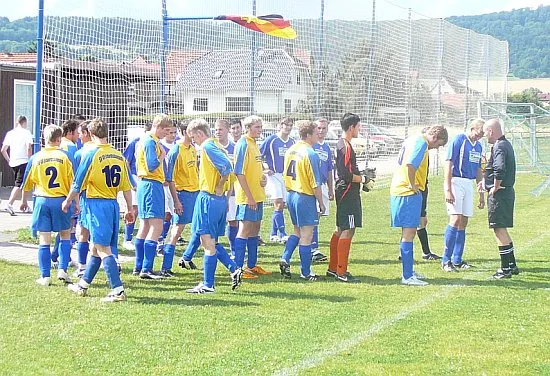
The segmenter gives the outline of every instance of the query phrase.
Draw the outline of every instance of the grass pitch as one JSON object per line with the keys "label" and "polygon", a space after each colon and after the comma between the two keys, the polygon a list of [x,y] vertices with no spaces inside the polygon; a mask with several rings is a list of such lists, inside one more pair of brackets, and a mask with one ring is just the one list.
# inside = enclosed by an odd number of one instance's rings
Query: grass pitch
{"label": "grass pitch", "polygon": [[[213,374],[316,374],[337,375],[382,374],[457,374],[517,375],[550,374],[550,268],[548,256],[550,237],[549,196],[534,197],[528,193],[544,179],[540,176],[521,174],[516,185],[516,226],[511,230],[521,274],[510,280],[495,281],[488,279],[500,264],[495,240],[487,225],[486,211],[477,211],[467,230],[465,259],[478,268],[454,274],[442,273],[437,262],[422,260],[419,243],[415,244],[416,270],[426,275],[431,285],[424,287],[400,286],[401,264],[397,261],[399,230],[389,228],[389,194],[387,188],[363,195],[364,228],[357,231],[350,258],[350,271],[362,280],[360,284],[348,285],[328,280],[312,283],[298,280],[298,253],[293,258],[294,279],[284,281],[278,273],[278,261],[283,249],[279,244],[260,247],[260,265],[275,273],[256,281],[245,281],[235,293],[231,292],[228,275],[222,265],[218,265],[216,294],[204,296],[187,295],[184,291],[201,280],[201,272],[182,271],[176,265],[177,277],[160,282],[142,281],[130,275],[131,264],[125,266],[123,277],[128,297],[125,303],[106,305],[98,302],[108,291],[104,274],[100,270],[87,298],[76,298],[59,283],[45,289],[35,285],[36,267],[0,262],[0,374],[13,375],[48,374],[143,374],[148,375]],[[430,243],[434,252],[441,254],[446,223],[441,177],[432,177],[428,207]],[[322,251],[328,252],[328,240],[334,225],[334,206],[331,217],[322,219],[320,233]],[[325,275],[326,263],[314,266],[314,272]],[[263,234],[267,238],[270,213],[266,213]]]}

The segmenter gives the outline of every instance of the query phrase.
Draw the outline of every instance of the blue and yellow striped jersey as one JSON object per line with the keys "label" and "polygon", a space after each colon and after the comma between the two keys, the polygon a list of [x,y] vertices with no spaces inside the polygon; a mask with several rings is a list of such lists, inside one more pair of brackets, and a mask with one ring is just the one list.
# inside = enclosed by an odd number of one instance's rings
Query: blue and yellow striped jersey
{"label": "blue and yellow striped jersey", "polygon": [[62,150],[55,146],[45,146],[42,150],[31,157],[28,163],[21,187],[26,191],[30,191],[35,188],[34,195],[44,197],[65,197],[69,194],[70,187],[74,174],[72,163],[66,151]]}
{"label": "blue and yellow striped jersey", "polygon": [[394,172],[390,188],[390,195],[395,196],[407,196],[415,193],[410,187],[410,183],[408,175],[408,169],[407,165],[411,165],[416,169],[415,178],[415,183],[421,191],[425,190],[428,171],[428,161],[429,157],[428,148],[428,143],[423,135],[409,137],[403,144],[398,156],[398,166]]}
{"label": "blue and yellow striped jersey", "polygon": [[154,180],[163,183],[165,182],[164,167],[159,158],[162,153],[162,147],[158,139],[154,134],[146,133],[139,142],[136,148],[136,156],[137,176],[143,179]]}
{"label": "blue and yellow striped jersey", "polygon": [[166,181],[173,182],[175,183],[176,189],[178,192],[184,190],[190,192],[194,192],[199,190],[199,175],[197,161],[197,155],[195,147],[191,144],[187,146],[181,142],[177,142],[175,146],[172,148],[167,157],[168,163],[168,167],[166,173]]}
{"label": "blue and yellow striped jersey", "polygon": [[76,192],[81,192],[86,186],[86,198],[116,199],[118,191],[127,191],[132,189],[132,184],[127,163],[123,155],[109,144],[100,144],[85,153],[78,168],[75,179],[72,185],[72,190]]}
{"label": "blue and yellow striped jersey", "polygon": [[321,186],[320,162],[319,157],[310,144],[304,141],[300,141],[289,148],[285,155],[283,176],[285,184],[287,190],[309,195],[314,195],[314,188]]}
{"label": "blue and yellow striped jersey", "polygon": [[[222,178],[232,173],[233,169],[230,161],[226,153],[220,143],[216,140],[212,138],[208,138],[202,145],[201,156],[201,162],[199,174],[199,190],[214,194],[215,192],[215,188]],[[224,187],[225,192],[229,189],[229,185],[227,181]]]}
{"label": "blue and yellow striped jersey", "polygon": [[[255,202],[261,202],[265,201],[266,197],[264,188],[261,185],[261,181],[263,177],[263,171],[262,156],[258,147],[254,139],[248,135],[244,135],[238,142],[235,149],[235,169],[234,171],[236,175],[244,175]],[[238,181],[235,184],[235,199],[236,204],[247,204],[247,198],[245,193]]]}

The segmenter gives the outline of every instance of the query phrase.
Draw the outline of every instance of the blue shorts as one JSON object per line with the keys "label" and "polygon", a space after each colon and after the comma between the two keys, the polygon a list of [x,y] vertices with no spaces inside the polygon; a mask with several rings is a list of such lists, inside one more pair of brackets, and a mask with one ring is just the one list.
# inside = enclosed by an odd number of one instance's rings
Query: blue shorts
{"label": "blue shorts", "polygon": [[38,196],[35,201],[32,219],[32,223],[31,228],[39,232],[57,232],[71,229],[71,224],[73,209],[72,204],[68,213],[64,213],[61,208],[62,203],[65,199],[65,197],[57,197],[53,198],[47,197],[42,197]]}
{"label": "blue shorts", "polygon": [[228,205],[227,196],[219,196],[202,191],[200,191],[197,197],[192,220],[191,232],[201,235],[209,234],[213,239],[224,235],[226,224],[226,217]]}
{"label": "blue shorts", "polygon": [[162,183],[153,180],[141,179],[137,185],[138,217],[142,219],[157,218],[164,219],[165,215],[165,198],[164,189]]}
{"label": "blue shorts", "polygon": [[315,226],[319,224],[319,216],[317,208],[317,201],[315,196],[300,193],[292,191],[287,193],[287,205],[293,225],[300,227],[307,226]]}
{"label": "blue shorts", "polygon": [[192,222],[194,208],[197,198],[199,191],[192,192],[186,191],[177,191],[178,198],[183,207],[183,214],[181,215],[174,213],[172,217],[172,224],[182,225],[187,224]]}
{"label": "blue shorts", "polygon": [[86,220],[90,234],[90,242],[103,246],[116,246],[118,242],[119,223],[120,217],[120,211],[118,203],[116,199],[86,198],[86,210],[85,214]]}
{"label": "blue shorts", "polygon": [[80,194],[80,203],[79,201],[80,207],[80,213],[78,217],[78,224],[82,227],[86,228],[86,229],[90,228],[86,220],[86,214],[85,216],[87,198],[86,200],[86,191],[82,191]]}
{"label": "blue shorts", "polygon": [[416,194],[407,196],[390,196],[391,212],[391,227],[412,228],[417,228],[420,224],[420,218],[422,206],[422,196],[421,192]]}
{"label": "blue shorts", "polygon": [[263,214],[263,202],[258,202],[256,210],[250,209],[247,204],[241,204],[237,205],[235,220],[240,221],[245,221],[258,222],[262,220]]}

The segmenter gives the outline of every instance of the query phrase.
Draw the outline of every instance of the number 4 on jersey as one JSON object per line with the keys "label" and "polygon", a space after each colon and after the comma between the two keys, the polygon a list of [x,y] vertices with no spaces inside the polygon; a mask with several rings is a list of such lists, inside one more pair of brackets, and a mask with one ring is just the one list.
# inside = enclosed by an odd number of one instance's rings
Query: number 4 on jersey
{"label": "number 4 on jersey", "polygon": [[286,174],[287,176],[291,176],[292,178],[292,180],[296,180],[296,162],[295,160],[291,160],[289,163]]}

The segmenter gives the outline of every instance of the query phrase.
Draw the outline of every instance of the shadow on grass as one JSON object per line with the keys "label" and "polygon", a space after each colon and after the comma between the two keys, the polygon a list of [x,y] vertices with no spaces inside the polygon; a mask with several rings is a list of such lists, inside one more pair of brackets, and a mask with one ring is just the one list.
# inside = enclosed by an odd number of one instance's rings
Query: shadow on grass
{"label": "shadow on grass", "polygon": [[37,246],[35,245],[23,243],[5,242],[0,242],[0,247],[12,247],[29,249],[36,250],[37,248]]}
{"label": "shadow on grass", "polygon": [[259,303],[244,301],[236,301],[217,299],[212,299],[212,295],[198,296],[200,295],[187,294],[188,298],[168,298],[156,297],[132,297],[128,300],[144,304],[157,305],[161,304],[170,305],[199,306],[260,306]]}
{"label": "shadow on grass", "polygon": [[325,300],[332,303],[336,303],[351,302],[356,300],[355,298],[347,296],[335,296],[327,295],[313,294],[305,292],[292,292],[270,291],[261,291],[259,292],[253,292],[247,293],[247,295],[260,296],[268,298],[282,299],[287,300]]}

